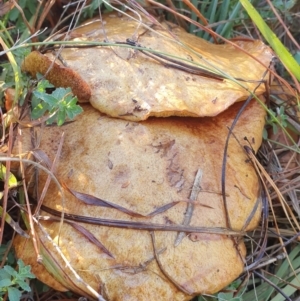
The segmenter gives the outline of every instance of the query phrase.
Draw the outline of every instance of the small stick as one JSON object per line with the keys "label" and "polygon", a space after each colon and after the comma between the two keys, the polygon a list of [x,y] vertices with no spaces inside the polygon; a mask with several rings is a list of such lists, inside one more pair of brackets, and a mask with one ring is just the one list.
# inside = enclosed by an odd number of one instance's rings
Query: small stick
{"label": "small stick", "polygon": [[[200,187],[200,183],[203,175],[203,173],[202,169],[198,169],[193,185],[189,200],[192,201],[188,203],[183,222],[182,224],[186,226],[189,225],[189,224],[191,220],[194,208],[194,206],[193,202],[195,202],[201,189]],[[174,243],[174,246],[177,247],[185,236],[185,232],[179,232]]]}

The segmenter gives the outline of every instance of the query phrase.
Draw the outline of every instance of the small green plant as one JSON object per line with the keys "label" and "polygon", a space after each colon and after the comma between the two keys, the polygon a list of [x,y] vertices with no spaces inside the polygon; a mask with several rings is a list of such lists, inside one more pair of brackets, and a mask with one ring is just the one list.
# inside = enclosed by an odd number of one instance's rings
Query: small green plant
{"label": "small green plant", "polygon": [[31,290],[30,286],[28,285],[27,280],[35,277],[31,272],[31,266],[25,266],[22,260],[18,260],[18,271],[17,271],[9,265],[5,265],[0,271],[0,301],[3,301],[3,297],[7,292],[9,301],[19,301],[22,295],[22,291],[30,292]]}
{"label": "small green plant", "polygon": [[[279,123],[282,127],[286,128],[288,124],[287,122],[288,116],[286,115],[284,106],[281,106],[276,108],[276,112],[272,111],[274,110],[269,109],[272,113],[266,120],[266,124],[271,126],[274,134],[277,134],[279,130]],[[268,133],[265,126],[263,133],[263,138],[266,139],[268,138]]]}
{"label": "small green plant", "polygon": [[46,89],[53,88],[55,87],[47,81],[49,80],[41,79],[41,75],[38,75],[39,80],[36,88],[33,92],[31,118],[36,119],[41,118],[48,111],[48,118],[46,122],[47,124],[51,124],[55,122],[60,126],[65,122],[66,118],[72,119],[83,111],[81,107],[77,103],[77,98],[72,93],[70,88],[56,88],[51,94],[47,93]]}

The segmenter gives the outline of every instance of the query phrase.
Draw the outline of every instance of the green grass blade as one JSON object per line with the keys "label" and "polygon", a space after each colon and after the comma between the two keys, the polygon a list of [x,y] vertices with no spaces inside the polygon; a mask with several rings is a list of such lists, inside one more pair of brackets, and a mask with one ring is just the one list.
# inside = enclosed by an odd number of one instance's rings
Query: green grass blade
{"label": "green grass blade", "polygon": [[[189,27],[189,31],[190,33],[194,33],[194,32],[197,28],[197,26],[191,23]],[[193,21],[197,21],[197,16],[195,12],[193,11],[191,11],[191,17],[190,17]],[[194,1],[191,1],[194,6],[197,7],[197,1],[193,0]],[[200,30],[198,33],[197,31],[197,36],[199,36],[202,34],[198,34],[202,32]]]}
{"label": "green grass blade", "polygon": [[[296,288],[292,286],[288,285],[283,289],[282,290],[285,294],[289,296],[293,295],[297,290],[298,292],[297,288]],[[286,300],[285,297],[278,293],[275,297],[270,300],[272,301],[284,301]],[[295,278],[291,281],[291,285],[292,284],[299,287],[299,282],[297,278]],[[298,273],[298,277],[300,276]]]}
{"label": "green grass blade", "polygon": [[[299,278],[300,276],[298,271],[297,278],[295,275],[290,265],[289,261],[287,259],[277,262],[277,269],[275,273],[277,277],[268,276],[268,279],[281,288],[286,295],[290,296],[298,289],[280,281],[280,279],[283,279],[293,284],[293,285],[300,286]],[[280,301],[284,301],[285,299],[281,294],[276,292],[274,288],[269,285],[269,284],[265,282],[258,285],[254,288],[243,295],[243,301],[261,300]],[[288,256],[294,270],[297,271],[300,265],[300,245],[297,245],[289,254]],[[276,293],[275,297],[271,296]]]}
{"label": "green grass blade", "polygon": [[[220,14],[218,20],[219,21],[227,20],[225,19],[228,17],[230,5],[230,0],[224,0],[221,5],[220,10]],[[220,32],[224,26],[224,24],[219,24],[215,31],[215,32],[220,33]]]}
{"label": "green grass blade", "polygon": [[[205,16],[209,19],[208,22],[210,24],[214,23],[216,19],[216,13],[218,4],[218,0],[213,0],[210,4],[207,16]],[[203,36],[204,39],[207,40],[209,39],[210,34],[207,32],[205,32]]]}
{"label": "green grass blade", "polygon": [[275,52],[281,61],[290,72],[300,81],[300,66],[290,53],[273,32],[268,26],[257,11],[248,0],[239,0],[253,21],[259,29],[261,33]]}
{"label": "green grass blade", "polygon": [[230,36],[230,32],[231,34],[234,23],[235,22],[230,20],[234,20],[238,15],[242,7],[240,2],[237,2],[237,3],[234,8],[229,17],[226,18],[228,18],[228,22],[223,26],[221,31],[219,32],[218,33],[224,37],[227,38],[231,37]]}

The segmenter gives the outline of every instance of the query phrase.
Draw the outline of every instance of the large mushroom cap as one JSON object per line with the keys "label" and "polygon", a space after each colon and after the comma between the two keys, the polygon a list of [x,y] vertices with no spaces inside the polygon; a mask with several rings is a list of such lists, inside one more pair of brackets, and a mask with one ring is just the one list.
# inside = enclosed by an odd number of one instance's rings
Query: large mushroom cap
{"label": "large mushroom cap", "polygon": [[[179,231],[122,228],[77,223],[88,230],[107,250],[101,248],[67,222],[66,215],[62,228],[57,220],[39,221],[57,244],[71,265],[86,283],[102,294],[108,300],[158,300],[189,300],[195,295],[204,293],[211,294],[218,291],[234,280],[243,271],[245,250],[241,237],[228,236],[226,232],[217,232],[217,228],[227,228],[221,193],[221,168],[223,151],[228,129],[242,104],[238,103],[215,118],[151,118],[146,121],[138,123],[106,117],[90,106],[84,106],[84,113],[75,121],[60,127],[47,127],[37,133],[41,138],[40,147],[53,160],[57,151],[61,133],[66,134],[56,173],[60,181],[73,191],[65,190],[66,202],[62,203],[60,194],[56,185],[51,183],[43,204],[50,208],[70,214],[134,223],[159,224],[167,228],[182,225],[187,207],[194,203],[190,222],[185,223],[190,228],[176,247],[174,244]],[[226,196],[231,226],[234,231],[242,230],[247,222],[247,229],[254,229],[260,218],[259,183],[254,169],[239,143],[234,139],[230,139],[227,161],[226,184]],[[93,295],[72,273],[46,235],[37,227],[40,248],[44,258],[43,264],[60,285],[60,289],[67,288],[84,295]],[[260,145],[265,112],[254,99],[240,117],[234,132],[240,142],[246,135],[255,151]],[[15,243],[18,256],[30,263],[35,261],[29,242],[20,236]],[[75,191],[81,193],[79,198],[91,200],[92,196],[114,204],[114,208],[87,204],[75,197]],[[194,201],[190,201],[198,169],[203,173],[197,185],[198,191]],[[25,131],[22,138],[24,148],[30,145],[32,135]],[[172,202],[178,202],[161,213],[147,216],[152,212]],[[40,170],[39,187],[40,193],[48,177]],[[48,284],[49,274],[45,273],[36,275]],[[216,229],[203,234],[199,227]],[[50,216],[42,210],[41,215]]]}
{"label": "large mushroom cap", "polygon": [[[98,110],[111,116],[134,121],[144,120],[151,116],[161,117],[174,116],[215,116],[226,109],[235,102],[246,99],[251,91],[255,89],[263,78],[272,58],[272,51],[260,41],[241,41],[236,43],[244,52],[231,44],[215,45],[187,33],[182,29],[172,24],[164,22],[159,26],[143,17],[142,23],[132,19],[135,15],[128,17],[114,13],[104,17],[103,23],[96,21],[75,30],[71,34],[71,40],[75,43],[97,41],[107,41],[107,45],[99,47],[79,48],[65,48],[60,53],[63,62],[77,74],[74,78],[67,70],[66,73],[50,71],[49,78],[65,86],[65,82],[69,79],[70,84],[81,100],[87,101],[90,94],[90,102]],[[32,53],[23,63],[23,69],[36,75],[36,71],[45,74],[45,66],[53,65],[45,56],[43,61],[36,53]],[[127,45],[111,46],[114,42],[125,43],[127,39],[136,40],[136,45],[144,48],[140,51]],[[91,92],[87,91],[85,83],[78,86],[77,73],[90,85]],[[215,74],[215,79],[204,75],[200,68]],[[257,96],[266,90],[262,83],[256,91]],[[221,79],[225,74],[238,80]],[[53,54],[48,54],[49,58],[54,59]]]}

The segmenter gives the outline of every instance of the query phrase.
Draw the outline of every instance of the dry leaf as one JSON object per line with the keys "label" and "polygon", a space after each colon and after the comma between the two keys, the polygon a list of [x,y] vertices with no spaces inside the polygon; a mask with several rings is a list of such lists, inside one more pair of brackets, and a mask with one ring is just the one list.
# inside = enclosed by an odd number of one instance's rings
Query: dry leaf
{"label": "dry leaf", "polygon": [[[103,199],[144,216],[171,202],[189,199],[197,171],[201,169],[203,174],[200,183],[200,191],[194,203],[200,203],[207,206],[194,206],[189,227],[226,227],[221,191],[221,170],[223,149],[228,129],[242,104],[237,102],[228,110],[214,118],[154,118],[138,123],[106,117],[88,105],[84,105],[84,112],[75,122],[59,127],[48,127],[40,131],[41,139],[40,146],[52,160],[57,149],[61,132],[65,131],[65,139],[57,172],[59,179],[71,189]],[[148,300],[190,300],[193,295],[215,293],[233,281],[243,271],[245,250],[242,240],[237,240],[238,251],[230,236],[219,234],[195,233],[185,236],[178,246],[174,247],[178,232],[154,231],[152,238],[149,231],[84,224],[84,226],[116,258],[111,258],[65,222],[60,233],[59,222],[40,221],[54,241],[58,242],[62,251],[72,266],[83,279],[96,290],[101,292],[107,300]],[[231,138],[228,151],[226,181],[226,192],[231,223],[234,230],[241,230],[255,206],[259,192],[259,183],[255,171],[239,143]],[[115,208],[87,205],[66,190],[67,201],[63,207],[56,185],[51,183],[43,204],[54,209],[84,216],[131,222],[161,224],[165,226],[182,224],[188,203],[180,202],[163,212],[147,218],[131,216]],[[41,249],[47,259],[43,263],[49,272],[39,273],[33,266],[33,271],[39,279],[47,283],[55,277],[61,285],[80,294],[91,295],[86,287],[75,278],[44,234],[38,230]],[[260,146],[265,113],[259,104],[254,99],[242,115],[234,131],[240,142],[246,135],[255,151]],[[29,242],[24,246],[24,239],[19,237],[15,243],[17,255],[28,264],[35,260],[30,252]],[[30,149],[32,135],[29,131],[22,134],[23,149]],[[253,229],[259,221],[261,205],[257,208],[247,229]],[[47,176],[41,171],[39,187],[42,191]],[[154,253],[154,241],[157,258]]]}

